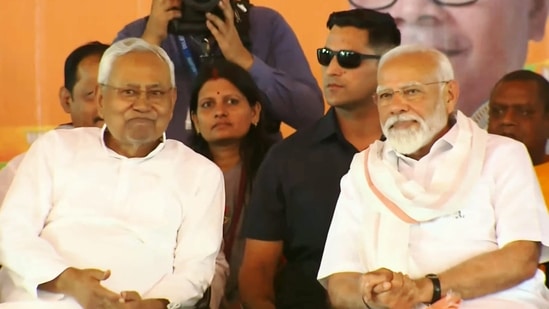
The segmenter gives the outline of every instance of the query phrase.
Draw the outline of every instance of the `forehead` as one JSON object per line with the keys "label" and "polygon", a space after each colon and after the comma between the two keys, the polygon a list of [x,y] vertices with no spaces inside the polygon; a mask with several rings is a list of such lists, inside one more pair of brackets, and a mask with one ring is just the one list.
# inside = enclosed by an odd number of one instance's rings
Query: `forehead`
{"label": "forehead", "polygon": [[406,55],[400,55],[385,62],[378,70],[378,83],[380,86],[405,84],[413,82],[432,82],[437,81],[437,76],[436,71],[438,66],[436,61],[431,57],[421,54],[410,54]]}
{"label": "forehead", "polygon": [[98,55],[91,55],[82,59],[79,63],[77,69],[77,78],[79,79],[82,77],[93,77],[97,76],[99,63],[101,57]]}
{"label": "forehead", "polygon": [[542,102],[538,99],[538,89],[537,84],[533,81],[504,81],[497,85],[492,93],[491,99],[490,101],[498,104],[509,105],[519,105],[538,104],[541,106],[543,106]]}
{"label": "forehead", "polygon": [[326,47],[327,47],[333,50],[350,50],[363,53],[373,53],[373,49],[369,45],[368,34],[368,30],[364,29],[360,29],[355,27],[349,26],[342,27],[334,26],[330,31],[327,37],[326,43]]}
{"label": "forehead", "polygon": [[113,63],[111,73],[109,79],[115,81],[123,83],[134,83],[138,84],[145,83],[170,83],[170,73],[168,65],[157,55],[151,52],[140,52],[131,52],[117,58]]}
{"label": "forehead", "polygon": [[205,82],[201,89],[200,88],[199,96],[211,95],[213,93],[218,93],[222,94],[227,93],[235,93],[239,94],[241,93],[237,87],[233,83],[228,80],[224,78],[218,78],[214,79],[211,79]]}

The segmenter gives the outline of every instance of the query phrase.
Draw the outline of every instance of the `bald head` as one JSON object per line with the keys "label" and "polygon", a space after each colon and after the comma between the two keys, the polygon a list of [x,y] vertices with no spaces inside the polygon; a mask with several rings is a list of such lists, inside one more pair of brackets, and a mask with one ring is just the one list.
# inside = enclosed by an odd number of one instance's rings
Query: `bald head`
{"label": "bald head", "polygon": [[404,45],[393,48],[382,56],[379,63],[379,73],[384,66],[396,63],[401,69],[419,72],[434,74],[432,77],[438,80],[450,81],[454,79],[454,70],[447,56],[438,50],[420,45]]}

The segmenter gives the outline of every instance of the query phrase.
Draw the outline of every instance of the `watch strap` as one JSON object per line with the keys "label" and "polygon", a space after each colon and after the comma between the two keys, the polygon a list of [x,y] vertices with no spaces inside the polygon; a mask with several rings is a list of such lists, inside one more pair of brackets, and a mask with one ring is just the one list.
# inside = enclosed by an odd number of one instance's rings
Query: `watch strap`
{"label": "watch strap", "polygon": [[440,281],[438,275],[434,274],[430,274],[426,275],[426,278],[430,279],[433,285],[433,295],[430,304],[434,304],[436,302],[441,299],[441,286]]}

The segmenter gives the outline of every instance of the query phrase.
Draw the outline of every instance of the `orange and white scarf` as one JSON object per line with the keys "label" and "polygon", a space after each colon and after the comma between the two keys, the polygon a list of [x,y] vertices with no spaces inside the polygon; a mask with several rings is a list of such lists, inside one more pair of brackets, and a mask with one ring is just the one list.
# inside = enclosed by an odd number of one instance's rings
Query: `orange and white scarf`
{"label": "orange and white scarf", "polygon": [[470,191],[481,175],[484,160],[488,133],[479,128],[471,119],[458,112],[456,117],[457,135],[451,149],[437,156],[435,160],[442,160],[442,168],[434,171],[431,180],[425,187],[414,180],[409,180],[399,173],[396,161],[383,157],[384,147],[388,147],[386,143],[378,141],[354,158],[349,173],[356,190],[362,196],[358,197],[367,204],[368,211],[365,216],[364,235],[365,248],[362,259],[370,271],[383,267],[402,272],[414,277],[418,277],[426,275],[411,263],[409,248],[410,227],[414,224],[424,222],[455,213],[463,207],[463,196],[467,196]]}

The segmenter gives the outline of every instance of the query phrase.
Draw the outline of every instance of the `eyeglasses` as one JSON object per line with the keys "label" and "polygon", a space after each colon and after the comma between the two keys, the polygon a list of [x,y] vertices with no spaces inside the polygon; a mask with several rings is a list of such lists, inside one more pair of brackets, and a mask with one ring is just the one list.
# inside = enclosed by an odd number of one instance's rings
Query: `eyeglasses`
{"label": "eyeglasses", "polygon": [[351,69],[359,67],[363,59],[379,59],[382,57],[379,55],[373,55],[363,54],[356,52],[347,50],[333,51],[330,49],[325,47],[323,48],[317,48],[317,59],[319,64],[323,66],[328,66],[334,56],[335,56],[340,66],[344,68]]}
{"label": "eyeglasses", "polygon": [[117,96],[121,99],[128,102],[135,102],[141,97],[144,92],[147,100],[153,102],[159,102],[165,99],[172,87],[166,89],[158,88],[153,88],[146,90],[142,90],[137,87],[117,87],[112,85],[104,84],[100,84],[100,85],[111,89],[116,91]]}
{"label": "eyeglasses", "polygon": [[396,90],[388,88],[389,89],[383,89],[379,91],[373,96],[374,102],[376,105],[383,106],[389,105],[392,101],[395,94],[400,93],[403,99],[408,102],[413,103],[422,100],[426,95],[427,91],[426,87],[430,85],[441,84],[441,83],[446,84],[451,81],[435,81],[437,82],[423,83],[416,83],[408,85],[401,87]]}
{"label": "eyeglasses", "polygon": [[[349,0],[349,3],[355,7],[376,10],[380,10],[389,8],[395,4],[398,0]],[[452,6],[464,6],[472,4],[478,1],[476,0],[433,0],[435,4],[439,5]]]}

